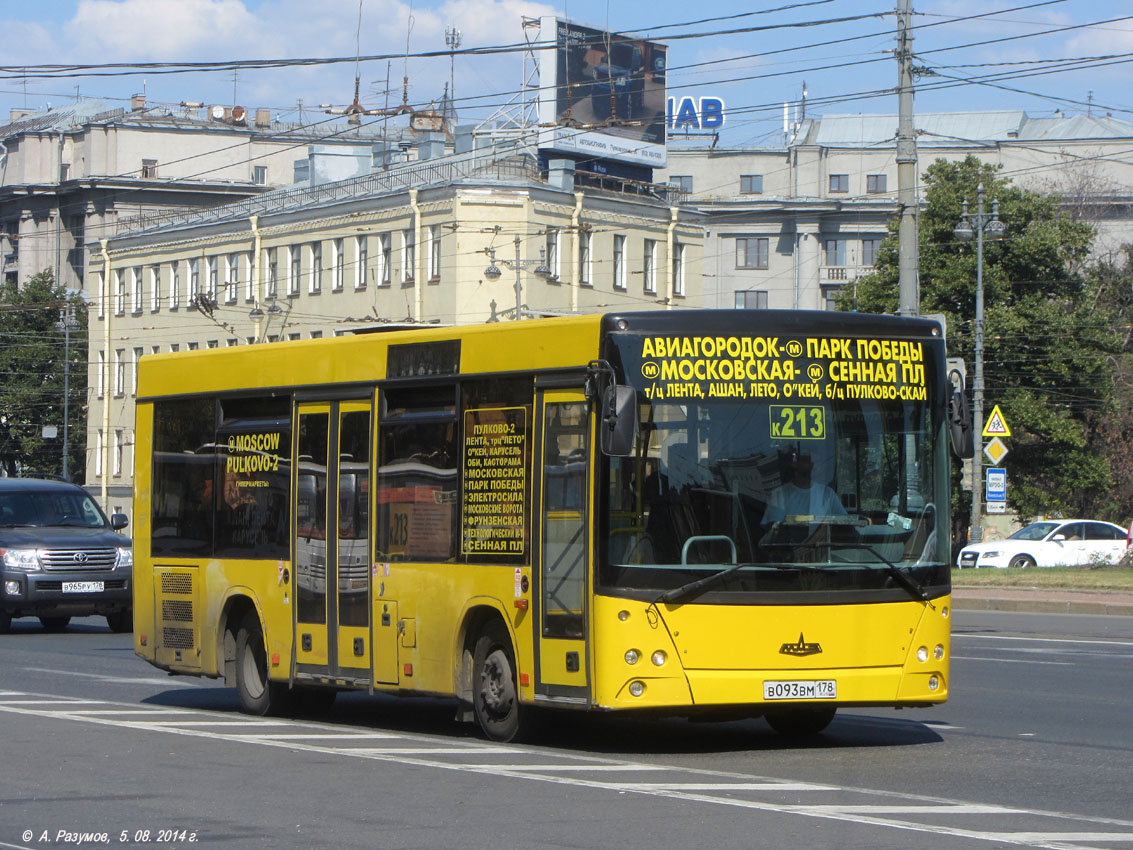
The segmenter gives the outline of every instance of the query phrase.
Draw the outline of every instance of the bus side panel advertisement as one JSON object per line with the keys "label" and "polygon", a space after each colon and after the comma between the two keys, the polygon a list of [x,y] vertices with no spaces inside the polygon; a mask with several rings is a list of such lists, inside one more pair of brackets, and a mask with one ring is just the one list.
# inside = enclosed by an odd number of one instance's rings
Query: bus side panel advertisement
{"label": "bus side panel advertisement", "polygon": [[463,466],[464,472],[462,553],[472,555],[526,557],[528,519],[526,515],[529,453],[527,443],[526,409],[522,407],[467,409],[464,414]]}

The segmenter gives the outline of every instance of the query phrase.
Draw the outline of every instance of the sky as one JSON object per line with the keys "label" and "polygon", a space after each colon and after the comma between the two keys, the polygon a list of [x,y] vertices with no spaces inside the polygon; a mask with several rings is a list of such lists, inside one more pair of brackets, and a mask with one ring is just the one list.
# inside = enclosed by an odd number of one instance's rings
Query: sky
{"label": "sky", "polygon": [[[400,106],[406,77],[408,103],[417,108],[439,100],[451,83],[461,123],[474,123],[514,106],[526,72],[521,51],[488,55],[447,52],[446,30],[460,30],[460,51],[522,44],[541,35],[522,19],[554,14],[582,24],[667,42],[669,96],[721,97],[728,113],[720,140],[729,145],[774,144],[782,139],[784,101],[795,115],[805,83],[808,115],[896,113],[895,0],[720,0],[696,5],[683,0],[636,2],[601,0],[456,0],[411,3],[389,0],[0,0],[0,120],[13,108],[60,108],[78,95],[100,98],[128,108],[131,95],[144,92],[150,105],[176,106],[184,101],[268,109],[285,121],[327,119],[320,105],[349,106],[358,73],[362,107],[376,109]],[[917,76],[917,112],[1020,109],[1035,117],[1092,112],[1133,121],[1133,92],[1128,83],[1133,51],[1133,0],[913,0],[915,62],[926,72]],[[177,63],[223,63],[238,60],[292,60],[313,58],[343,61],[261,69],[186,70]],[[105,66],[125,63],[163,63],[160,68],[85,67],[52,72],[42,66]]]}

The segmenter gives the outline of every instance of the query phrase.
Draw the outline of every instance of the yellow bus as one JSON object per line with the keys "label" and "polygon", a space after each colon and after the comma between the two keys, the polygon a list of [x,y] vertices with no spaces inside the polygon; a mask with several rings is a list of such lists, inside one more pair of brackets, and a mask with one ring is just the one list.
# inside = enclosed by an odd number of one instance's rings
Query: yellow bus
{"label": "yellow bus", "polygon": [[963,454],[966,409],[946,378],[941,327],[929,320],[849,314],[759,311],[657,311],[412,330],[145,357],[139,366],[134,553],[135,652],[171,673],[220,678],[237,688],[243,710],[260,715],[328,705],[341,690],[446,696],[491,739],[507,741],[529,732],[542,707],[730,718],[763,716],[781,733],[820,732],[844,706],[927,706],[945,701],[949,688],[949,446]]}

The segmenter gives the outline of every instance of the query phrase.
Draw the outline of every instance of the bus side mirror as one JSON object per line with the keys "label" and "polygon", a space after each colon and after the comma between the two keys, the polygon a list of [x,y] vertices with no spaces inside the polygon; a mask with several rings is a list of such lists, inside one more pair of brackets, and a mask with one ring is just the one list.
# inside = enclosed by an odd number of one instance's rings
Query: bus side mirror
{"label": "bus side mirror", "polygon": [[612,384],[603,392],[601,408],[601,419],[599,426],[601,451],[606,455],[623,457],[633,454],[636,433],[637,415],[636,394],[633,388]]}
{"label": "bus side mirror", "polygon": [[962,391],[954,389],[949,400],[949,422],[950,440],[953,453],[958,459],[971,459],[974,454],[974,437],[972,420],[966,397]]}

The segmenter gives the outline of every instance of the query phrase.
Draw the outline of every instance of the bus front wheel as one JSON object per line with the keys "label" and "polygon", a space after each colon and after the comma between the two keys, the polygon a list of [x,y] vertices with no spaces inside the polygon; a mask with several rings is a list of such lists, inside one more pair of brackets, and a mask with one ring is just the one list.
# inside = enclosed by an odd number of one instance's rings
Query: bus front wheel
{"label": "bus front wheel", "polygon": [[477,721],[484,733],[490,740],[502,742],[514,741],[520,735],[522,710],[516,685],[516,668],[513,651],[506,631],[498,622],[487,626],[476,642],[474,652],[474,713]]}
{"label": "bus front wheel", "polygon": [[805,736],[812,735],[822,732],[833,720],[836,710],[833,706],[810,706],[766,712],[765,718],[770,726],[778,733],[789,736]]}
{"label": "bus front wheel", "polygon": [[268,677],[266,648],[258,619],[254,613],[248,613],[242,621],[237,633],[236,644],[236,683],[242,710],[249,714],[263,716],[279,712],[285,695],[283,685],[271,682]]}

